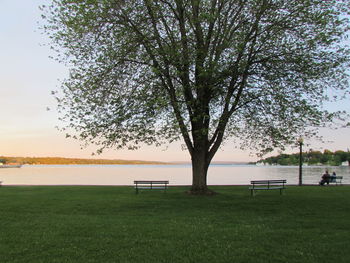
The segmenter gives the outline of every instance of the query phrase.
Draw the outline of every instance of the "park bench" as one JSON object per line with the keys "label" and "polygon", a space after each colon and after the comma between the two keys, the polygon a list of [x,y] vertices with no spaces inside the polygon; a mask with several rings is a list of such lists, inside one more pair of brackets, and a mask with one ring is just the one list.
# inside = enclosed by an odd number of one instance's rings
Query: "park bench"
{"label": "park bench", "polygon": [[342,183],[343,176],[331,176],[329,182],[330,183],[335,183],[337,186],[338,184],[341,185]]}
{"label": "park bench", "polygon": [[169,181],[157,181],[151,180],[153,181],[142,180],[138,181],[134,181],[136,194],[138,194],[139,190],[145,190],[143,189],[150,190],[164,190],[164,193],[168,187],[167,186],[169,183]]}
{"label": "park bench", "polygon": [[279,190],[281,196],[283,188],[284,189],[286,189],[285,184],[286,184],[286,180],[284,179],[280,180],[257,180],[251,181],[251,187],[248,187],[250,188],[252,197],[254,195],[256,191],[261,190]]}

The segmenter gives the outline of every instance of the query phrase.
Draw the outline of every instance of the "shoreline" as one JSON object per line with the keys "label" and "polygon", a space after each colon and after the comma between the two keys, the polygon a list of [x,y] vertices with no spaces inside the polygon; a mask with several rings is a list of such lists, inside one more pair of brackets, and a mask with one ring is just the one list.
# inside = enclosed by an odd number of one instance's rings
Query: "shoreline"
{"label": "shoreline", "polygon": [[[0,187],[32,187],[125,187],[134,188],[134,184],[116,185],[100,184],[102,185],[94,184],[89,185],[83,184],[44,184],[40,185],[34,184],[2,184]],[[302,184],[304,185],[300,186],[297,184],[288,184],[287,182],[286,186],[299,187],[309,187],[318,186],[321,188],[335,187],[350,186],[350,184],[345,183],[345,184],[341,183],[343,184],[335,185],[336,184],[330,185],[321,186],[317,183],[318,184]],[[217,184],[213,185],[208,185],[208,188],[213,187],[249,187],[252,185],[250,184],[232,184],[228,185],[222,184]],[[175,187],[173,188],[182,187],[191,187],[191,185],[175,185],[170,184],[166,187],[169,188]]]}

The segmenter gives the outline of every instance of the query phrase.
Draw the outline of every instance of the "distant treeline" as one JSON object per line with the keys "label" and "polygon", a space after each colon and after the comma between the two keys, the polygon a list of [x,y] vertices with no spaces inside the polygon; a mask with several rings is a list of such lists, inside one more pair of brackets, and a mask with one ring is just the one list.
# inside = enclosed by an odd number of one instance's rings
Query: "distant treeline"
{"label": "distant treeline", "polygon": [[[329,150],[324,150],[323,152],[310,150],[310,151],[302,153],[302,159],[304,164],[315,165],[323,165],[338,166],[345,162],[350,166],[350,151],[345,152],[340,150],[333,152]],[[300,153],[295,153],[293,154],[281,154],[277,156],[269,157],[258,161],[258,163],[261,163],[273,165],[299,165],[299,159]]]}
{"label": "distant treeline", "polygon": [[121,160],[99,159],[86,159],[74,158],[52,157],[10,157],[0,156],[0,163],[7,164],[14,163],[23,164],[36,165],[38,164],[57,165],[77,164],[82,165],[93,164],[100,165],[115,164],[113,165],[122,164],[166,164],[161,162],[146,161],[132,160]]}

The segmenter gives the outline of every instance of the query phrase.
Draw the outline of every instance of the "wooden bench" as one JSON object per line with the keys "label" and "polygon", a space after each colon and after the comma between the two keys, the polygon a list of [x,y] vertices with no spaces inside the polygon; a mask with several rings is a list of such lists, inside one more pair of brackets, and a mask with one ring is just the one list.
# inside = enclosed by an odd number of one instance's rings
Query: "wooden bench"
{"label": "wooden bench", "polygon": [[257,180],[251,181],[251,187],[249,187],[249,190],[251,190],[251,195],[253,196],[257,190],[278,190],[280,191],[280,195],[282,194],[282,190],[286,189],[285,184],[286,184],[286,180],[284,179],[282,180]]}
{"label": "wooden bench", "polygon": [[342,183],[343,176],[331,176],[329,182],[330,183],[335,183],[337,186],[338,184],[341,185]]}
{"label": "wooden bench", "polygon": [[164,193],[168,187],[169,181],[157,181],[151,180],[153,181],[142,180],[139,181],[134,181],[136,194],[138,194],[139,190],[144,190],[142,189],[151,190],[164,190]]}

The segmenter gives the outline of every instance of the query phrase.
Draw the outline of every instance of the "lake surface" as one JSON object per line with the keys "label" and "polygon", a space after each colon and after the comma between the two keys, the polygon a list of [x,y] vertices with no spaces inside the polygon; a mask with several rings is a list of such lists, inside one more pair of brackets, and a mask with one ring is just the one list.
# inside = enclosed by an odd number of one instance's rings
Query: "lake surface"
{"label": "lake surface", "polygon": [[[191,165],[26,165],[21,168],[0,168],[0,181],[3,181],[3,185],[133,185],[133,180],[169,180],[170,185],[189,185],[192,183],[191,172]],[[249,185],[251,180],[270,179],[287,179],[287,184],[298,184],[299,168],[295,166],[266,166],[244,165],[217,165],[215,164],[210,166],[208,174],[208,185]],[[308,184],[317,184],[327,167],[330,173],[334,171],[340,176],[343,176],[343,184],[350,184],[350,167],[333,167],[307,166],[303,168],[303,183]]]}

